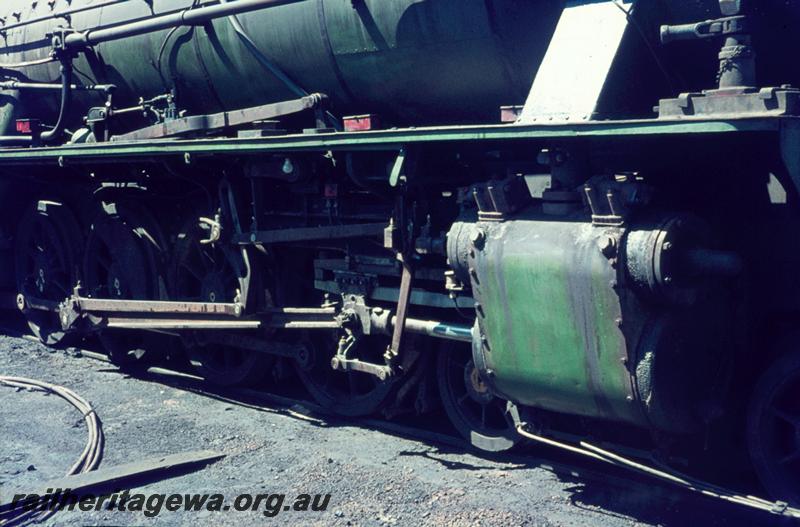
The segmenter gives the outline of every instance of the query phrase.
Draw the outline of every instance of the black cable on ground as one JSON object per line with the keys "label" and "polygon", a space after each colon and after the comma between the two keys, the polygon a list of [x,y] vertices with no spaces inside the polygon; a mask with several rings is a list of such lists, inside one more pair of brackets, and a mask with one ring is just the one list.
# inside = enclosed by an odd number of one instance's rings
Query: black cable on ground
{"label": "black cable on ground", "polygon": [[[54,394],[67,401],[82,414],[88,430],[88,440],[79,458],[67,472],[67,476],[88,472],[95,469],[99,466],[102,457],[104,438],[101,423],[95,411],[87,401],[68,388],[40,381],[20,377],[0,376],[0,385],[15,388]],[[54,510],[39,510],[27,511],[17,508],[0,514],[0,526],[6,527],[43,522],[53,514]]]}

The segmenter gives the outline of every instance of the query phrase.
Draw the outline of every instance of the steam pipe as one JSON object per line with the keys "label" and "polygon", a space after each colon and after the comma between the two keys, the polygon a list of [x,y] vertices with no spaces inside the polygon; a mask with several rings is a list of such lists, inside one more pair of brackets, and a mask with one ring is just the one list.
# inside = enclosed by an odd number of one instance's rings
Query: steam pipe
{"label": "steam pipe", "polygon": [[5,136],[0,136],[0,146],[27,146],[32,145],[37,141],[47,143],[59,137],[65,128],[68,113],[72,98],[72,64],[68,61],[62,61],[60,70],[62,83],[61,86],[61,100],[58,118],[56,124],[52,129],[42,133],[37,137],[33,135]]}
{"label": "steam pipe", "polygon": [[693,250],[688,250],[681,254],[680,260],[685,270],[693,276],[698,277],[736,277],[743,271],[744,264],[740,256],[732,252],[707,249],[695,249]]}
{"label": "steam pipe", "polygon": [[306,1],[307,0],[239,0],[233,2],[195,9],[186,9],[180,12],[156,16],[150,18],[105,29],[93,29],[65,34],[63,48],[81,48],[107,42],[150,33],[176,27],[202,24],[212,20],[262,9]]}
{"label": "steam pipe", "polygon": [[65,126],[72,98],[72,66],[71,62],[62,62],[60,68],[62,80],[61,98],[61,102],[58,119],[54,128],[41,134],[40,139],[43,143],[47,143],[60,136]]}

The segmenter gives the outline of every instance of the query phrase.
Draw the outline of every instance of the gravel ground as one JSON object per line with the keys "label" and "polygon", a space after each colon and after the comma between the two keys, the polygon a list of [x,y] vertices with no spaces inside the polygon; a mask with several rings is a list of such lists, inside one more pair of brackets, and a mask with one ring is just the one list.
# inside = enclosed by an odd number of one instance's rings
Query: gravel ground
{"label": "gravel ground", "polygon": [[[646,479],[637,479],[546,450],[529,450],[511,457],[484,457],[374,429],[357,422],[327,422],[298,418],[275,406],[260,408],[185,389],[185,384],[164,380],[130,378],[106,363],[49,349],[23,338],[0,336],[0,374],[30,377],[69,387],[91,402],[101,418],[107,441],[101,468],[157,456],[206,449],[227,454],[224,459],[197,472],[145,484],[133,491],[145,493],[222,493],[230,504],[238,493],[284,493],[289,500],[302,493],[332,495],[324,512],[283,511],[270,519],[260,511],[236,512],[161,512],[156,518],[129,511],[60,512],[48,522],[52,525],[176,525],[180,526],[288,524],[313,525],[712,525],[766,525],[773,517],[672,490]],[[86,433],[81,416],[60,398],[0,387],[0,502],[10,489],[39,489],[41,483],[62,476],[82,451]]]}

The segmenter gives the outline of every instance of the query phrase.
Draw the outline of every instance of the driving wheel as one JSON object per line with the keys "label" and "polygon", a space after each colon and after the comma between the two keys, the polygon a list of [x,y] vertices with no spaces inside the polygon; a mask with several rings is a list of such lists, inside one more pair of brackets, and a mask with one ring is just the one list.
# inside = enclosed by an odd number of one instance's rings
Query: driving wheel
{"label": "driving wheel", "polygon": [[750,455],[757,474],[764,487],[773,497],[800,506],[800,353],[795,352],[784,356],[769,368],[761,377],[754,391],[749,407],[747,436]]}
{"label": "driving wheel", "polygon": [[[72,294],[72,290],[78,279],[79,257],[78,252],[83,245],[81,230],[75,216],[66,204],[56,201],[40,200],[32,204],[21,218],[15,241],[15,278],[18,292],[27,298],[34,298],[56,303],[64,300]],[[55,345],[61,342],[66,334],[62,330],[57,311],[29,309],[25,314],[28,325],[34,335],[42,342],[48,345]]]}
{"label": "driving wheel", "polygon": [[[238,291],[244,291],[245,270],[237,250],[224,248],[220,243],[206,244],[200,242],[209,235],[194,217],[184,224],[174,249],[170,270],[175,298],[187,301],[216,303],[233,302]],[[272,366],[272,357],[253,351],[212,343],[203,343],[202,333],[200,338],[187,342],[186,349],[190,362],[207,381],[220,386],[228,386],[252,384],[262,379]]]}
{"label": "driving wheel", "polygon": [[493,395],[481,378],[472,358],[469,344],[444,342],[437,359],[437,378],[440,395],[446,414],[459,433],[474,446],[482,450],[496,452],[508,450],[518,442],[518,435],[506,414],[506,401]]}
{"label": "driving wheel", "polygon": [[[108,206],[94,219],[87,241],[84,257],[84,288],[81,293],[87,297],[123,300],[160,300],[160,278],[158,260],[161,247],[153,223],[140,208]],[[158,348],[163,344],[155,334],[142,331],[111,328],[101,330],[99,339],[113,363],[125,367],[147,365],[166,351]]]}
{"label": "driving wheel", "polygon": [[[397,383],[397,378],[392,377],[385,381],[381,381],[372,374],[356,371],[348,371],[332,370],[331,360],[337,349],[338,335],[329,331],[322,334],[310,335],[303,343],[301,355],[295,363],[297,373],[305,387],[318,404],[339,415],[354,417],[373,414],[385,406]],[[359,360],[380,364],[384,362],[383,355],[389,342],[388,338],[380,336],[363,336],[359,338],[358,353]]]}

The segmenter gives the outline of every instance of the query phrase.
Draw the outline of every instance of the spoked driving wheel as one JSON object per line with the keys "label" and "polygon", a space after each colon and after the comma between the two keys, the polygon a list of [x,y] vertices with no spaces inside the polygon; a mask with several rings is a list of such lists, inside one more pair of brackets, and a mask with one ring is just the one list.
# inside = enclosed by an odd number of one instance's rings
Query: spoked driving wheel
{"label": "spoked driving wheel", "polygon": [[[331,361],[337,349],[338,335],[326,331],[324,335],[317,334],[309,337],[304,343],[304,351],[296,362],[297,373],[307,390],[320,405],[336,414],[353,417],[373,414],[382,408],[388,400],[397,382],[395,377],[382,382],[373,375],[364,372],[332,370]],[[376,336],[361,336],[359,340],[357,355],[359,359],[369,362],[383,364],[383,354],[389,342],[388,338]]]}
{"label": "spoked driving wheel", "polygon": [[[158,237],[153,231],[154,227],[146,221],[143,214],[138,214],[129,208],[124,215],[113,208],[100,213],[93,223],[87,241],[84,257],[84,287],[81,293],[89,297],[122,300],[159,300],[159,271],[157,263],[159,247],[157,241]],[[154,334],[141,331],[111,328],[102,330],[98,338],[112,361],[119,366],[143,365],[148,363],[163,351],[158,349],[158,340]]]}
{"label": "spoked driving wheel", "polygon": [[[61,302],[72,294],[72,290],[77,281],[79,251],[83,244],[80,228],[75,216],[67,206],[60,202],[41,200],[33,204],[22,217],[17,231],[15,253],[15,273],[18,292],[28,299],[38,299],[54,303]],[[54,345],[62,341],[65,336],[56,311],[29,309],[25,315],[32,333],[45,344]]]}
{"label": "spoked driving wheel", "polygon": [[795,352],[783,357],[765,372],[758,383],[752,397],[748,415],[748,445],[753,465],[764,487],[773,497],[800,506],[800,353]]}
{"label": "spoked driving wheel", "polygon": [[[170,269],[175,298],[188,301],[217,303],[222,302],[233,302],[238,292],[244,291],[243,282],[246,274],[240,256],[234,249],[224,249],[220,243],[204,244],[200,242],[209,235],[197,223],[197,217],[186,222],[179,236],[174,251]],[[260,353],[213,343],[204,343],[200,333],[198,341],[187,344],[187,353],[192,364],[206,380],[221,386],[252,384],[262,379],[273,363],[270,356]]]}
{"label": "spoked driving wheel", "polygon": [[513,425],[506,416],[506,401],[495,397],[482,380],[473,362],[469,346],[447,342],[439,353],[437,361],[437,377],[441,400],[448,417],[459,433],[474,446],[482,450],[497,452],[511,449],[518,441]]}

